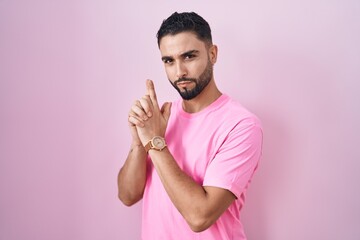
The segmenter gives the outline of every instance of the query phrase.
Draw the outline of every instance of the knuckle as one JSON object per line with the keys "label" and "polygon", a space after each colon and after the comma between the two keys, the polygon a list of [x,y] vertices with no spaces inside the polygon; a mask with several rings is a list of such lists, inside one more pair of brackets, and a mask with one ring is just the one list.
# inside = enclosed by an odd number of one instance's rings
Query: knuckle
{"label": "knuckle", "polygon": [[147,103],[147,100],[143,98],[141,99],[140,100],[140,104],[143,105]]}

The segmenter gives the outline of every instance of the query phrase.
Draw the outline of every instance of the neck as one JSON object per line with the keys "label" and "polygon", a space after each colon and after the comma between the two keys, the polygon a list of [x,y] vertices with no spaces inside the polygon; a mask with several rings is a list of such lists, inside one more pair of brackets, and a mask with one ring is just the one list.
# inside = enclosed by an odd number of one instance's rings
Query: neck
{"label": "neck", "polygon": [[214,79],[212,79],[199,95],[194,98],[190,100],[183,100],[182,105],[184,111],[190,113],[195,113],[200,111],[208,106],[219,98],[222,94],[217,87],[215,83]]}

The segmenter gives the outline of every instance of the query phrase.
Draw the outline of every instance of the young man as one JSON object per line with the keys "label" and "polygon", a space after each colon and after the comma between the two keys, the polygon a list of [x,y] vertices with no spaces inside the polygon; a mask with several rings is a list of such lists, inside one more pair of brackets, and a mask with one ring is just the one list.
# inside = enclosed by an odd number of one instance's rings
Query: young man
{"label": "young man", "polygon": [[128,120],[132,138],[131,149],[118,177],[119,198],[127,207],[143,199],[142,240],[168,240],[173,239],[186,240],[193,239],[216,240],[242,240],[246,239],[240,219],[240,212],[244,203],[244,194],[257,167],[261,154],[262,132],[259,120],[251,113],[228,96],[220,92],[215,83],[213,73],[213,67],[217,59],[217,46],[212,43],[211,31],[207,22],[195,13],[174,13],[162,23],[157,35],[159,47],[167,76],[170,82],[183,98],[171,103],[166,103],[160,108],[157,101],[154,85],[150,79],[146,83],[147,94],[135,102],[129,113]]}

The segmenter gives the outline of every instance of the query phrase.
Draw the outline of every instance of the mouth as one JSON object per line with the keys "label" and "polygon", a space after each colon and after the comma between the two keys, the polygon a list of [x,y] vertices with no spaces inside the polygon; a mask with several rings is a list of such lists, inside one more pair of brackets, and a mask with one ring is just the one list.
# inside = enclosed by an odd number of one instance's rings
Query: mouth
{"label": "mouth", "polygon": [[192,85],[193,81],[188,81],[184,80],[186,81],[181,81],[175,84],[180,88],[187,88],[191,83]]}

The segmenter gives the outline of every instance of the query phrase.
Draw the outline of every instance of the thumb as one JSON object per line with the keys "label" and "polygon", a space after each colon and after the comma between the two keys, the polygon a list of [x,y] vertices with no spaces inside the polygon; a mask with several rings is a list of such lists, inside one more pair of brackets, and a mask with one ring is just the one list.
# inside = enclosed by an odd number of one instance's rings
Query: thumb
{"label": "thumb", "polygon": [[162,115],[165,119],[167,122],[170,116],[171,110],[171,103],[169,102],[165,102],[162,106],[161,111]]}

